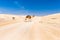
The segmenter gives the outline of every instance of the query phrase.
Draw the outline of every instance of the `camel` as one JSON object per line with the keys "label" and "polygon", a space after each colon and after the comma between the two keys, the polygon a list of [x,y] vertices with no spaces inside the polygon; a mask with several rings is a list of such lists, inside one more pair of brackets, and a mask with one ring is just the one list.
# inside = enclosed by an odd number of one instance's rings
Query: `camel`
{"label": "camel", "polygon": [[13,21],[15,18],[16,17],[12,17]]}
{"label": "camel", "polygon": [[32,16],[28,15],[25,17],[25,21],[31,21],[32,18],[36,16]]}

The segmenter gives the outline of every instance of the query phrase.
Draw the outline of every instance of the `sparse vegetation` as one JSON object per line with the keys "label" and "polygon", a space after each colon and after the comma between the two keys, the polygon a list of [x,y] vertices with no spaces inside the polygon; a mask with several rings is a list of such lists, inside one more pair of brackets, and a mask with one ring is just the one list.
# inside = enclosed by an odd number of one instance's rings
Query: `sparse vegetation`
{"label": "sparse vegetation", "polygon": [[41,21],[39,21],[39,23],[44,23]]}
{"label": "sparse vegetation", "polygon": [[55,18],[50,18],[53,19],[57,19]]}
{"label": "sparse vegetation", "polygon": [[35,17],[35,15],[31,16],[34,17]]}

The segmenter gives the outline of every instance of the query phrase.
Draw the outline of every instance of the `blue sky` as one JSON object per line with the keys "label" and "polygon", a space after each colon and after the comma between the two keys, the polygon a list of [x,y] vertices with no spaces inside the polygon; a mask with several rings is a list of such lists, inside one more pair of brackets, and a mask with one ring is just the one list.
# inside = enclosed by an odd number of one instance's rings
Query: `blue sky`
{"label": "blue sky", "polygon": [[60,13],[60,0],[0,0],[0,14],[4,13],[5,14],[18,14],[25,15],[29,14],[34,15],[46,15],[56,13]]}

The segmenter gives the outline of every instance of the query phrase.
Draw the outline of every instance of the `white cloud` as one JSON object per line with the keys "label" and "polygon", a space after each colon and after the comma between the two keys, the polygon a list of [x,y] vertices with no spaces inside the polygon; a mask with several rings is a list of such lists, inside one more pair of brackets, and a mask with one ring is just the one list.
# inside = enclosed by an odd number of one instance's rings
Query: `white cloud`
{"label": "white cloud", "polygon": [[14,3],[18,8],[23,10],[24,8],[25,10],[25,7],[21,5],[18,1],[14,1]]}
{"label": "white cloud", "polygon": [[25,9],[25,7],[23,6],[20,8]]}
{"label": "white cloud", "polygon": [[0,14],[16,14],[20,15],[18,14],[23,15],[49,15],[51,12],[51,14],[56,13],[60,13],[58,10],[58,12],[52,11],[35,11],[27,10],[23,7],[25,6],[21,6],[21,9],[24,9],[22,10],[15,10],[3,8],[0,8]]}
{"label": "white cloud", "polygon": [[20,5],[18,1],[14,1],[14,4],[19,7],[20,7]]}
{"label": "white cloud", "polygon": [[19,4],[18,1],[14,1],[14,4]]}

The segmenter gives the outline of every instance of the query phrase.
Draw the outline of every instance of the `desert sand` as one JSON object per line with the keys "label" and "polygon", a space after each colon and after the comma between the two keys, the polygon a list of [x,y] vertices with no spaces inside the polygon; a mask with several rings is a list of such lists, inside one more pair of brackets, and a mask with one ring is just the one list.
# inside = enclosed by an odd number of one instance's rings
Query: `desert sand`
{"label": "desert sand", "polygon": [[[18,15],[20,16],[16,15],[2,14],[0,14],[0,40],[60,40],[60,13],[56,13],[58,14],[53,14],[45,16],[42,16],[38,17],[40,16],[36,16],[32,18],[30,19],[32,20],[25,20],[25,16],[21,15],[23,16]],[[14,17],[16,18],[11,18]]]}

